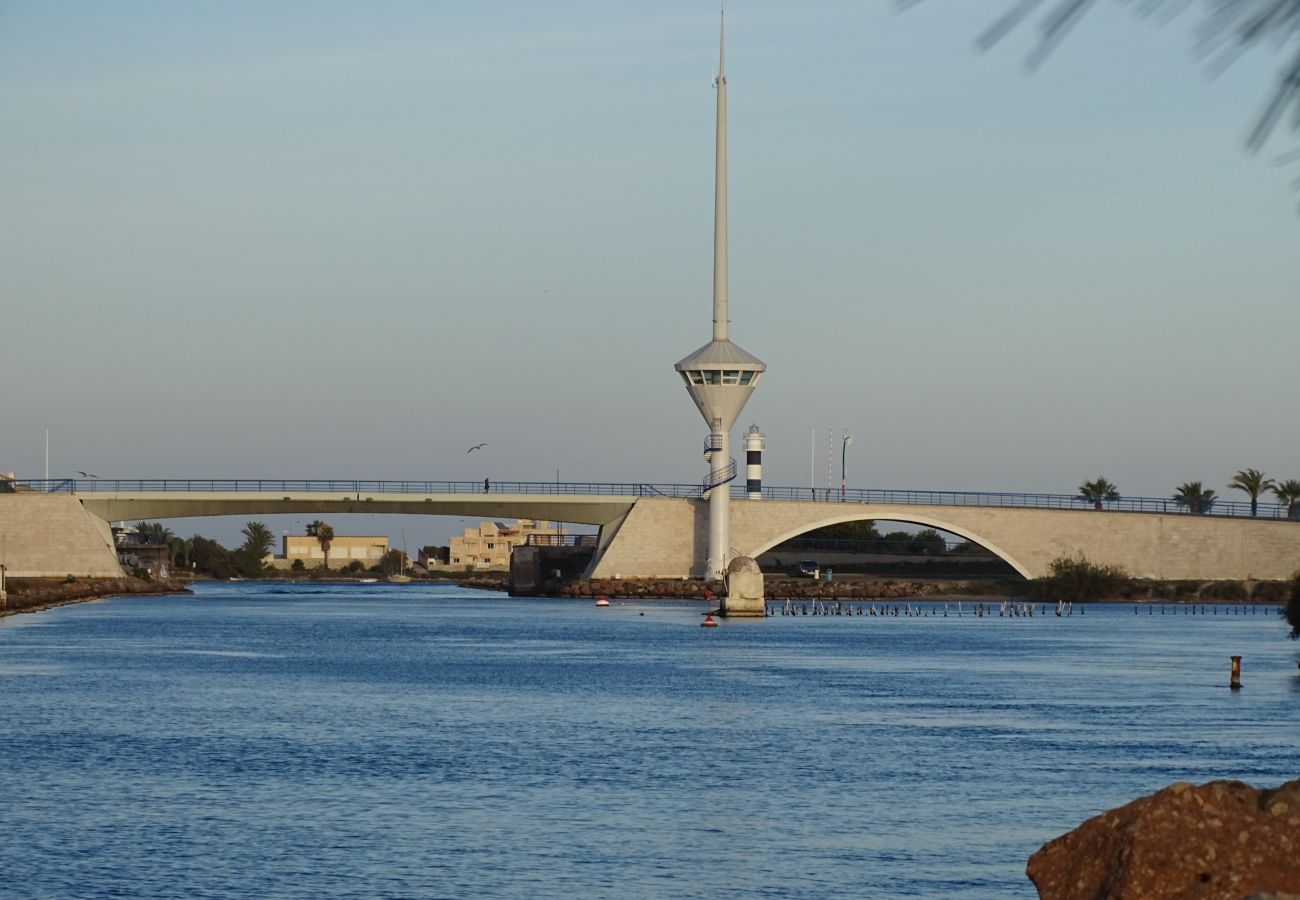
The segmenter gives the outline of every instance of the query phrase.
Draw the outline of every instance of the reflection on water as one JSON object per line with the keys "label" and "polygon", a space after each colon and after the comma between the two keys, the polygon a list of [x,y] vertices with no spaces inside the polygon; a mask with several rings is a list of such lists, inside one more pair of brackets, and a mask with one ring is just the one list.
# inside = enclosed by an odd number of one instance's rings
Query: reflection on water
{"label": "reflection on water", "polygon": [[[1096,608],[1071,618],[778,618],[700,630],[696,604],[628,602],[600,611],[583,602],[514,600],[452,587],[202,585],[196,597],[127,598],[0,620],[0,799],[0,880],[7,896],[516,896],[715,895],[1032,898],[1022,868],[1033,849],[1091,815],[1174,781],[1231,777],[1268,785],[1296,776],[1297,648],[1274,615],[1134,616],[1131,607]],[[1228,656],[1245,656],[1245,691],[1227,691]]]}

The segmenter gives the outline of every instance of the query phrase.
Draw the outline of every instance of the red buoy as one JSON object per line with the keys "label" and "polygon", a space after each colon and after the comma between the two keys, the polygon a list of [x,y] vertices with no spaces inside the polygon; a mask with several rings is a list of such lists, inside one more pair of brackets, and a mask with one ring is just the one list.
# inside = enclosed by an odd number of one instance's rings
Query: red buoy
{"label": "red buoy", "polygon": [[706,615],[704,619],[700,624],[701,627],[717,627],[717,622],[713,620],[712,615]]}

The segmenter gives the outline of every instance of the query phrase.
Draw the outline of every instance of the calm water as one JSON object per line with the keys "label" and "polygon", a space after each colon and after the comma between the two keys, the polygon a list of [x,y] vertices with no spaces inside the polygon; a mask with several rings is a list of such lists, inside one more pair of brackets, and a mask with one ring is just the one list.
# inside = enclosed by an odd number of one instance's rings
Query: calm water
{"label": "calm water", "polygon": [[[695,604],[625,603],[600,611],[585,603],[517,600],[450,587],[203,585],[195,597],[119,599],[0,619],[0,893],[7,897],[834,896],[1003,898],[1036,896],[1022,871],[1031,851],[1091,815],[1175,781],[1234,777],[1269,786],[1298,775],[1299,650],[1275,616],[1134,616],[1131,607],[1094,608],[1071,618],[778,618],[701,630]],[[1229,654],[1243,654],[1245,691],[1226,691]]]}

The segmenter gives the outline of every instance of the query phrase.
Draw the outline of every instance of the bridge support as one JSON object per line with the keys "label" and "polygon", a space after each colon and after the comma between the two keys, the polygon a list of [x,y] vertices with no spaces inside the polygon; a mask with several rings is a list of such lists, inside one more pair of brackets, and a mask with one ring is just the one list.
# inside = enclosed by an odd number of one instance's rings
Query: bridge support
{"label": "bridge support", "polygon": [[727,592],[721,606],[721,614],[730,618],[743,617],[763,617],[765,613],[764,578],[755,559],[738,555],[727,565]]}

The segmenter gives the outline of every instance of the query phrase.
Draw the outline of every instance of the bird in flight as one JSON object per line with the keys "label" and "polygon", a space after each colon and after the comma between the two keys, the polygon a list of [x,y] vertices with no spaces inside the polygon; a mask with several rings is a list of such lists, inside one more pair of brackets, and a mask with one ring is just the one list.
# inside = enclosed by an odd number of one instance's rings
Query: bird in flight
{"label": "bird in flight", "polygon": [[471,447],[467,450],[467,454],[484,447],[488,446],[488,442],[484,442],[478,444]]}
{"label": "bird in flight", "polygon": [[94,479],[100,477],[96,475],[88,473],[84,471],[78,470],[78,473],[81,477],[86,478]]}

